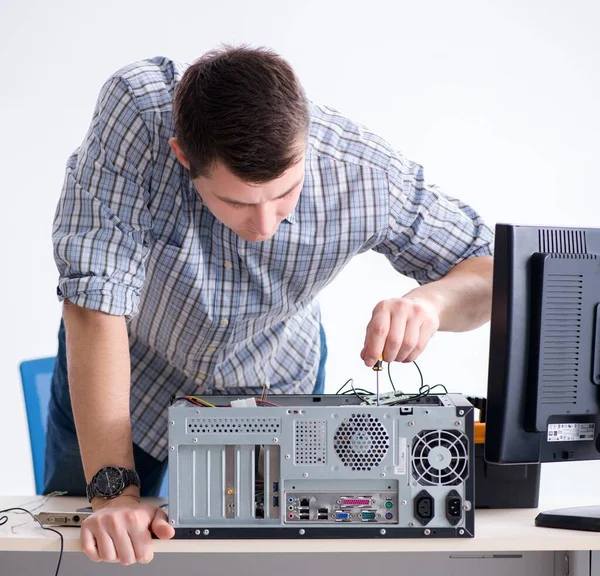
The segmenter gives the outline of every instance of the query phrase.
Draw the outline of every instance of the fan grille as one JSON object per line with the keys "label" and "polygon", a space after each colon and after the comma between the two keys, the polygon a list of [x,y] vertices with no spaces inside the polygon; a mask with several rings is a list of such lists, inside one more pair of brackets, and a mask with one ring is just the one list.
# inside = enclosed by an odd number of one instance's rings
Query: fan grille
{"label": "fan grille", "polygon": [[389,449],[389,438],[386,429],[378,419],[367,413],[352,414],[352,415],[341,423],[334,436],[334,445],[336,452],[342,463],[353,471],[369,471],[380,464]]}
{"label": "fan grille", "polygon": [[451,430],[425,430],[413,438],[412,449],[412,476],[420,485],[429,486],[457,486],[466,480],[469,474],[469,442],[467,437],[459,431]]}

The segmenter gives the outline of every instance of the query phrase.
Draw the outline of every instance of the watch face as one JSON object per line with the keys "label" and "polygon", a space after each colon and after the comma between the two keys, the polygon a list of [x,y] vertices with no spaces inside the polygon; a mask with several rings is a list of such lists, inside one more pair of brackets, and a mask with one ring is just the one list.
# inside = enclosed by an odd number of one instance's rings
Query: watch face
{"label": "watch face", "polygon": [[107,497],[117,495],[124,487],[124,481],[122,472],[118,469],[114,467],[106,467],[101,470],[96,478],[95,483],[99,495]]}

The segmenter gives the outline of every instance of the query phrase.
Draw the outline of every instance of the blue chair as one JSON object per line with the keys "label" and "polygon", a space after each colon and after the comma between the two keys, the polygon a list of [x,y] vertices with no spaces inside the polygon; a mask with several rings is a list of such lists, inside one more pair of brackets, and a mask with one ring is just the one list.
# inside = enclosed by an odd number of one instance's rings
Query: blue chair
{"label": "blue chair", "polygon": [[[29,430],[35,482],[36,494],[42,494],[44,483],[44,468],[48,409],[50,398],[51,384],[55,361],[55,357],[25,361],[20,364],[20,370]],[[159,493],[160,498],[168,498],[168,474],[165,474]]]}

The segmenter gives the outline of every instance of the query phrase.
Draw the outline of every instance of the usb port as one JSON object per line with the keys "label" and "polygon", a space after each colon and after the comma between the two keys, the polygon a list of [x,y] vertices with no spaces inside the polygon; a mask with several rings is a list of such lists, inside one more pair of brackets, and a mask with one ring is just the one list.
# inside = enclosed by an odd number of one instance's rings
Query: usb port
{"label": "usb port", "polygon": [[328,515],[329,511],[329,509],[327,508],[318,508],[317,512],[319,513],[317,514],[323,514]]}
{"label": "usb port", "polygon": [[299,517],[300,520],[309,520],[310,517],[309,514],[300,514]]}
{"label": "usb port", "polygon": [[279,506],[279,498],[278,496],[274,496],[273,499],[273,506],[274,508],[278,508]]}
{"label": "usb port", "polygon": [[273,491],[274,493],[278,493],[279,491],[279,482],[275,481],[274,483],[273,481]]}

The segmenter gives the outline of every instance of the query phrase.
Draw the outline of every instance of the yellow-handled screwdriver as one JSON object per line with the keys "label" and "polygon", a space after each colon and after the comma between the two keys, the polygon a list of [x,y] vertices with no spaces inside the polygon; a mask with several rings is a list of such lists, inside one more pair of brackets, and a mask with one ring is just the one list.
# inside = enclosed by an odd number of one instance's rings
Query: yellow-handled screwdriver
{"label": "yellow-handled screwdriver", "polygon": [[379,406],[380,404],[380,397],[379,376],[379,372],[382,371],[382,365],[383,359],[381,355],[373,367],[373,369],[376,373],[376,405]]}

